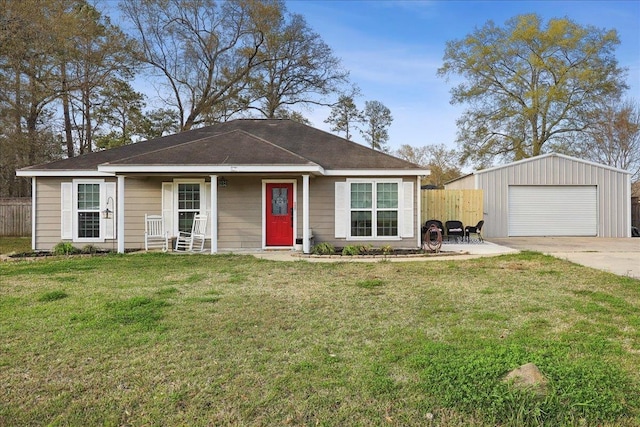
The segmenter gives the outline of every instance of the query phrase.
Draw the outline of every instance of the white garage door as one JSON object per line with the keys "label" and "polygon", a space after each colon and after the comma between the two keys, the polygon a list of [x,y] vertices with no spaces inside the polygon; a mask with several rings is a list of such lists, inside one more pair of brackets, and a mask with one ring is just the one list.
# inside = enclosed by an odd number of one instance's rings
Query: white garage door
{"label": "white garage door", "polygon": [[509,186],[509,236],[597,236],[597,195],[596,186]]}

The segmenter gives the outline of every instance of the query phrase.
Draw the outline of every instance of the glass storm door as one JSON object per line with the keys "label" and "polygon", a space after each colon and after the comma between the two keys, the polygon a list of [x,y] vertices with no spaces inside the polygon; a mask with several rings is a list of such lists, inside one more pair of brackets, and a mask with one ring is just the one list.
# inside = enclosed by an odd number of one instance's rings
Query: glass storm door
{"label": "glass storm door", "polygon": [[266,183],[266,246],[293,246],[293,183]]}

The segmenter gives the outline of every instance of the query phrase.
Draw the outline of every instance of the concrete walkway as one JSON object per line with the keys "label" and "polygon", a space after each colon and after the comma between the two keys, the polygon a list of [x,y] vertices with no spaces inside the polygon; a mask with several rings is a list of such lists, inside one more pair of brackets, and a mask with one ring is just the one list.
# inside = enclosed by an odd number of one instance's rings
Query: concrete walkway
{"label": "concrete walkway", "polygon": [[378,262],[382,260],[387,260],[392,262],[433,261],[452,259],[460,260],[480,257],[485,256],[494,256],[509,253],[517,253],[519,250],[485,241],[484,243],[458,244],[443,243],[440,254],[389,257],[377,256],[373,257],[347,256],[322,256],[304,255],[298,252],[288,251],[254,251],[246,253],[259,258],[280,261],[334,262]]}
{"label": "concrete walkway", "polygon": [[316,257],[289,251],[252,251],[247,253],[259,258],[280,261],[336,262],[378,262],[384,259],[393,262],[435,261],[442,260],[458,260],[520,252],[526,250],[539,252],[550,255],[589,267],[598,269],[616,274],[640,279],[640,238],[552,237],[516,237],[511,238],[493,238],[480,244],[455,244],[443,243],[441,253],[437,255],[397,257],[343,257],[339,256],[331,257]]}

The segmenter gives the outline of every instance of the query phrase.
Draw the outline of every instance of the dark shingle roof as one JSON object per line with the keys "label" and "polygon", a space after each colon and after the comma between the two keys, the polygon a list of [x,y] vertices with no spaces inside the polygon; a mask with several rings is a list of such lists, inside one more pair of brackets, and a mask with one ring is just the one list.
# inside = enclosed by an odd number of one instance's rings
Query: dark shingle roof
{"label": "dark shingle roof", "polygon": [[242,130],[233,130],[226,133],[216,134],[193,141],[180,144],[112,162],[109,164],[126,165],[309,165],[310,161]]}
{"label": "dark shingle roof", "polygon": [[410,170],[423,169],[416,165],[309,126],[289,120],[265,119],[239,119],[103,151],[26,168],[22,171],[74,171],[97,170],[99,165],[107,164],[111,166],[124,165],[159,166],[168,165],[318,165],[325,169],[389,169]]}

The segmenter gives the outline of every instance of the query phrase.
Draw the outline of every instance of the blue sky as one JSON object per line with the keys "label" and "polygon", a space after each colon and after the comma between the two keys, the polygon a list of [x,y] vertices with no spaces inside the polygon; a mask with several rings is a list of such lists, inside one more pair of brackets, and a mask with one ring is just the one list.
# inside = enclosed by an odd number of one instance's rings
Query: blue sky
{"label": "blue sky", "polygon": [[[446,41],[463,38],[490,20],[500,26],[513,16],[526,13],[537,13],[545,19],[567,17],[582,25],[589,25],[604,29],[616,29],[621,42],[616,52],[620,66],[628,68],[629,96],[640,102],[640,0],[614,1],[404,1],[289,0],[286,5],[289,11],[303,15],[309,24],[334,51],[350,74],[351,80],[360,87],[363,96],[355,102],[363,109],[365,100],[378,100],[390,108],[394,121],[389,129],[391,150],[406,144],[418,147],[430,144],[443,144],[455,149],[456,119],[462,113],[462,107],[449,105],[451,84],[435,75],[441,65]],[[329,109],[319,108],[302,112],[318,128],[330,130],[324,121],[329,114]],[[363,142],[357,133],[353,140]]]}

